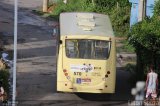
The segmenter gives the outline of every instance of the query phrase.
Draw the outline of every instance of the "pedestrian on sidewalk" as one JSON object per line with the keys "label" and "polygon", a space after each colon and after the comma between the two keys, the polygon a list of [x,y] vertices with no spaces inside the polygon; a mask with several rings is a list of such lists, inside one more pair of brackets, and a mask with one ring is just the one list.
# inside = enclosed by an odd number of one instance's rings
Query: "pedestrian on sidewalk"
{"label": "pedestrian on sidewalk", "polygon": [[118,61],[121,66],[123,62],[123,57],[120,53],[118,56]]}
{"label": "pedestrian on sidewalk", "polygon": [[146,85],[146,89],[145,87],[146,93],[146,99],[149,99],[150,95],[154,101],[157,97],[158,82],[158,74],[154,72],[153,67],[154,66],[150,66],[149,71],[148,75],[147,73]]}
{"label": "pedestrian on sidewalk", "polygon": [[54,39],[56,39],[59,33],[59,24],[55,24],[54,26],[53,24],[53,34],[52,35]]}

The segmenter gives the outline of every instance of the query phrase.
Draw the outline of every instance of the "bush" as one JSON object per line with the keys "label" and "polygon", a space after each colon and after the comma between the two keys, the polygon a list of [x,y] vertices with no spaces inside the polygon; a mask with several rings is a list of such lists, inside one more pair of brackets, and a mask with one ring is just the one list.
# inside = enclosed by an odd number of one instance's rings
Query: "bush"
{"label": "bush", "polygon": [[9,75],[9,71],[7,70],[0,70],[0,80],[2,81],[2,85],[4,88],[4,89],[7,93],[8,95],[9,91],[9,81],[8,83]]}
{"label": "bush", "polygon": [[126,36],[128,34],[129,30],[130,11],[130,7],[131,7],[128,0],[68,0],[68,3],[66,4],[63,3],[63,0],[59,0],[57,3],[57,4],[56,8],[52,11],[51,15],[60,16],[58,15],[62,12],[93,12],[105,14],[109,15],[111,19],[114,31],[116,36]]}
{"label": "bush", "polygon": [[160,29],[160,20],[159,16],[160,6],[160,1],[157,1],[157,2],[154,9],[154,13],[153,17],[150,18],[146,17],[143,21],[138,23],[132,27],[130,32],[128,36],[128,40],[130,44],[134,47],[137,55],[137,69],[140,75],[141,73],[143,79],[144,73],[146,70],[151,64],[154,65],[155,69],[154,67],[155,70],[160,70],[159,63],[160,65]]}
{"label": "bush", "polygon": [[93,12],[95,7],[94,6],[93,4],[86,0],[69,0],[67,4],[64,4],[62,0],[60,0],[57,4],[56,8],[53,10],[52,15],[58,15],[62,12],[83,12],[81,11],[88,12]]}

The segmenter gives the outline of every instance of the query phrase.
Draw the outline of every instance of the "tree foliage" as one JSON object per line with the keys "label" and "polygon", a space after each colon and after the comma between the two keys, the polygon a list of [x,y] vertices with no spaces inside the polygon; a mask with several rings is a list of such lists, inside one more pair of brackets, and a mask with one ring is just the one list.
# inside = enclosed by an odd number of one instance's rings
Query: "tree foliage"
{"label": "tree foliage", "polygon": [[59,0],[58,4],[57,2],[57,7],[54,9],[52,14],[54,15],[58,15],[62,12],[93,12],[105,14],[109,15],[112,22],[113,27],[115,34],[115,35],[119,36],[123,36],[127,35],[129,31],[129,27],[130,11],[130,4],[128,0],[68,0],[68,3],[66,4],[63,3],[63,0]]}
{"label": "tree foliage", "polygon": [[8,83],[9,75],[9,71],[7,70],[0,70],[0,81],[2,81],[2,86],[3,86],[5,91],[8,93],[9,93],[9,81]]}
{"label": "tree foliage", "polygon": [[160,67],[160,29],[160,13],[159,15],[160,7],[160,1],[158,1],[155,6],[154,10],[154,14],[153,17],[150,18],[146,17],[143,21],[138,23],[132,27],[130,32],[128,36],[129,43],[134,46],[137,54],[137,70],[142,73],[140,74],[142,75],[144,71],[146,71],[151,64],[155,66],[155,70],[159,73]]}
{"label": "tree foliage", "polygon": [[63,0],[59,0],[56,7],[53,11],[52,14],[54,15],[58,15],[62,12],[79,12],[84,11],[89,12],[94,11],[94,5],[89,1],[91,0],[68,0],[68,3],[66,4],[63,3]]}

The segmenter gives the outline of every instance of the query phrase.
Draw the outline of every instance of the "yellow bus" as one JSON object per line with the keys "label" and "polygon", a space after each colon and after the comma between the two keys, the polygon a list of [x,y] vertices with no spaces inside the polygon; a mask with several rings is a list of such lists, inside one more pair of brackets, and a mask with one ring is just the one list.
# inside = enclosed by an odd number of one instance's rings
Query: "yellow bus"
{"label": "yellow bus", "polygon": [[58,45],[57,66],[57,91],[66,92],[73,92],[96,93],[114,93],[115,91],[116,69],[115,38],[109,17],[106,15],[94,13],[88,13],[71,12],[67,13],[61,13],[60,16],[60,36],[58,37],[59,41]]}

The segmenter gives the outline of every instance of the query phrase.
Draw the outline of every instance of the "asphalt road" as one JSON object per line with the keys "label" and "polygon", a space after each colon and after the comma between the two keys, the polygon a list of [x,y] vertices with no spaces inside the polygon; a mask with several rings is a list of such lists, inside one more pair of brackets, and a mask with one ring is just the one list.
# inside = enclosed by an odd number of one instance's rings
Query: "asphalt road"
{"label": "asphalt road", "polygon": [[[95,106],[128,106],[128,100],[132,98],[130,94],[130,89],[131,89],[129,81],[130,74],[124,70],[120,67],[117,67],[116,89],[116,93],[111,95],[107,94],[99,94],[67,93],[57,93],[56,90],[56,60],[55,53],[56,51],[55,46],[55,41],[52,36],[52,25],[56,24],[56,22],[47,20],[39,16],[34,15],[31,11],[33,9],[40,8],[43,0],[21,0],[19,1],[18,26],[18,46],[17,77],[17,101],[20,106],[60,106],[86,106],[90,105]],[[0,32],[3,36],[4,45],[7,51],[13,50],[13,8],[13,0],[0,0]]]}

